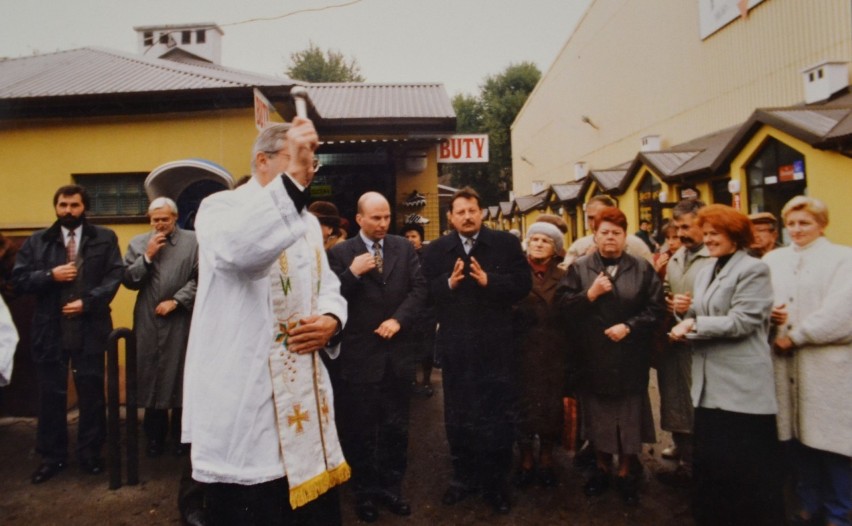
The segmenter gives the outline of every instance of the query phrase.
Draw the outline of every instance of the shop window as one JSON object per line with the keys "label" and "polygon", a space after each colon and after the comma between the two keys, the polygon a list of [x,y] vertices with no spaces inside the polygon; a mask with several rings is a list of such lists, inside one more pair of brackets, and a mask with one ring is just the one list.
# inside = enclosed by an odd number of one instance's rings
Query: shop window
{"label": "shop window", "polygon": [[662,186],[660,182],[653,176],[647,172],[637,188],[639,208],[639,217],[637,223],[637,229],[639,221],[646,220],[650,222],[652,226],[652,230],[656,231],[662,225],[662,206],[659,199]]}
{"label": "shop window", "polygon": [[91,218],[116,218],[131,219],[138,218],[144,221],[147,212],[148,198],[144,188],[144,183],[147,172],[135,173],[76,174],[72,177],[76,183],[86,187],[90,197],[90,206],[86,214]]}
{"label": "shop window", "polygon": [[733,195],[730,193],[728,185],[730,179],[723,179],[719,180],[711,181],[712,195],[712,202],[715,204],[722,204],[730,206],[733,206]]}
{"label": "shop window", "polygon": [[749,213],[769,212],[779,217],[782,208],[793,196],[806,194],[806,170],[804,154],[773,138],[769,138],[756,155],[746,166],[748,185]]}

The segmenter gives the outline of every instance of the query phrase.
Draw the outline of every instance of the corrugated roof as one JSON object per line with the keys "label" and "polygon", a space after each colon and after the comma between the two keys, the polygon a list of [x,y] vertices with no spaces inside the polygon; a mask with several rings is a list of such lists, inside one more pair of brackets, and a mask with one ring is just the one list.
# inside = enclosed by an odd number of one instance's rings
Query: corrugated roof
{"label": "corrugated roof", "polygon": [[827,109],[821,110],[811,109],[809,110],[774,110],[770,112],[779,119],[806,132],[811,133],[817,136],[826,136],[845,118],[849,115],[850,109]]}
{"label": "corrugated roof", "polygon": [[202,66],[134,55],[107,49],[88,47],[68,51],[0,61],[0,99],[8,99],[145,92],[260,86],[275,86],[290,85],[294,82],[287,78],[275,78],[219,67]]}
{"label": "corrugated roof", "polygon": [[520,196],[515,198],[515,202],[518,208],[521,213],[525,213],[540,206],[544,204],[544,199],[541,193],[533,195]]}
{"label": "corrugated roof", "polygon": [[368,84],[362,83],[328,83],[305,85],[312,103],[323,119],[369,119],[392,118],[455,118],[454,110],[443,84],[437,83]]}
{"label": "corrugated roof", "polygon": [[496,219],[500,210],[500,207],[496,205],[491,205],[493,206],[488,206],[487,209],[491,218]]}
{"label": "corrugated roof", "polygon": [[500,211],[504,217],[511,217],[513,213],[513,202],[507,201],[500,201],[499,204]]}
{"label": "corrugated roof", "polygon": [[626,178],[628,171],[627,169],[610,169],[608,170],[593,170],[589,173],[603,192],[609,192],[620,189]]}
{"label": "corrugated roof", "polygon": [[578,181],[551,185],[551,189],[554,193],[557,199],[561,202],[566,202],[582,198],[583,193],[586,185],[587,178],[584,178],[584,181]]}

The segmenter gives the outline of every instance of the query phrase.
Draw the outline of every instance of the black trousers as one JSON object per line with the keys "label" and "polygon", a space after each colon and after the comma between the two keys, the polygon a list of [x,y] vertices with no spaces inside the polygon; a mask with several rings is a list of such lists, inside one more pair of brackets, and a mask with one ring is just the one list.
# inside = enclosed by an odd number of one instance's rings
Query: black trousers
{"label": "black trousers", "polygon": [[173,444],[179,444],[180,440],[182,420],[182,408],[175,408],[171,409],[171,419],[169,413],[170,409],[165,409],[145,408],[143,420],[143,428],[148,439],[161,443],[165,442],[167,436],[170,434]]}
{"label": "black trousers", "polygon": [[384,491],[399,495],[407,464],[407,454],[411,388],[412,377],[399,378],[388,364],[384,377],[377,383],[357,383],[342,381],[341,390],[335,398],[341,402],[338,417],[344,454],[352,469],[352,479],[356,497],[365,497]]}
{"label": "black trousers", "polygon": [[334,488],[307,504],[294,510],[289,505],[289,489],[286,477],[260,484],[247,486],[243,485],[214,483],[205,485],[208,516],[213,526],[337,526],[341,524],[341,519],[338,490]]}
{"label": "black trousers", "polygon": [[103,353],[92,355],[83,355],[81,351],[66,352],[59,360],[35,363],[39,394],[39,414],[37,432],[36,450],[42,457],[44,462],[65,462],[68,456],[67,408],[68,382],[68,371],[70,363],[78,398],[79,411],[78,436],[76,453],[79,460],[87,461],[99,457],[106,436],[105,411],[104,376],[105,357]]}
{"label": "black trousers", "polygon": [[777,438],[775,415],[760,415],[739,413],[715,409],[697,408],[695,412],[693,512],[698,526],[759,525],[771,526],[785,524],[782,491],[783,478],[781,469],[780,444]]}
{"label": "black trousers", "polygon": [[487,493],[506,491],[506,482],[511,465],[516,424],[515,389],[509,377],[475,370],[467,364],[456,364],[450,359],[444,359],[443,370],[444,411],[446,433],[453,465],[454,478],[451,484],[473,489],[481,489]]}

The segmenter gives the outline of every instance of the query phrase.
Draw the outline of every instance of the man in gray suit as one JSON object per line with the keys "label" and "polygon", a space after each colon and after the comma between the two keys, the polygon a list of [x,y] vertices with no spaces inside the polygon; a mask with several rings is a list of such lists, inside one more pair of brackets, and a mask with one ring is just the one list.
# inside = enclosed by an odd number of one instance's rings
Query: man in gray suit
{"label": "man in gray suit", "polygon": [[387,234],[391,216],[389,203],[380,193],[368,192],[359,199],[356,220],[361,229],[358,235],[332,248],[328,254],[330,266],[340,279],[341,293],[347,301],[349,321],[343,334],[340,362],[339,422],[345,454],[352,466],[358,517],[364,522],[372,522],[378,519],[377,501],[397,515],[411,515],[411,506],[401,495],[401,485],[407,464],[409,405],[415,365],[420,357],[416,330],[425,309],[427,285],[421,273],[419,260],[411,244],[403,237]]}
{"label": "man in gray suit", "polygon": [[[692,437],[694,410],[690,395],[692,367],[692,342],[684,341],[670,343],[658,362],[657,372],[660,395],[660,408],[661,428],[671,433],[674,445],[663,450],[663,457],[680,461],[675,470],[662,471],[657,474],[658,479],[665,484],[676,487],[690,487],[692,480]],[[698,199],[686,199],[679,202],[673,210],[673,221],[683,246],[672,256],[668,264],[664,287],[668,310],[681,315],[685,314],[690,305],[695,277],[700,269],[714,262],[703,242],[703,234],[696,221],[698,211],[706,205]]]}

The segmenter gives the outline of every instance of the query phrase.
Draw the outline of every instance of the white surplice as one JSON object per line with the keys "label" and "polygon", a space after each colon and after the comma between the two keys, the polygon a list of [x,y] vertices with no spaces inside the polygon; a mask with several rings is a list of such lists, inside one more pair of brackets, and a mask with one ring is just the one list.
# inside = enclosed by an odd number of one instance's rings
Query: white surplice
{"label": "white surplice", "polygon": [[[322,261],[314,314],[334,314],[345,324],[347,311],[345,301],[339,292],[339,280],[329,267],[324,253],[319,222],[306,209],[299,214],[280,180],[276,179],[263,188],[253,177],[250,182],[232,191],[224,191],[210,196],[202,202],[195,224],[199,245],[199,269],[198,288],[185,365],[182,442],[192,443],[193,478],[202,482],[257,484],[286,476],[277,432],[272,380],[268,360],[276,335],[277,321],[274,316],[270,289],[270,272],[285,249],[293,279],[309,281],[316,264],[316,249],[320,249]],[[325,349],[334,358],[337,350]]]}

